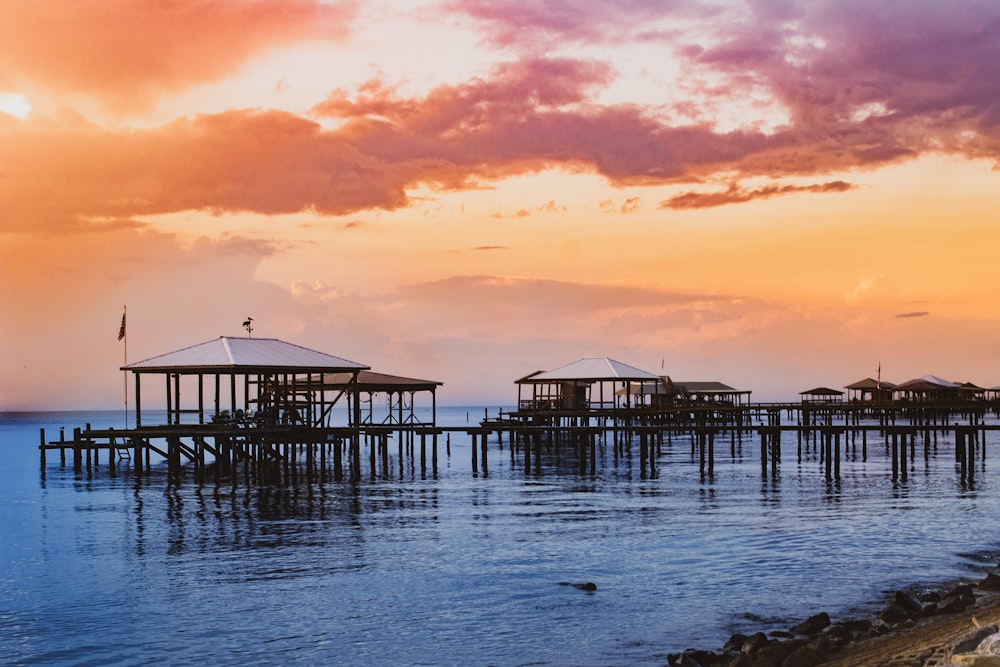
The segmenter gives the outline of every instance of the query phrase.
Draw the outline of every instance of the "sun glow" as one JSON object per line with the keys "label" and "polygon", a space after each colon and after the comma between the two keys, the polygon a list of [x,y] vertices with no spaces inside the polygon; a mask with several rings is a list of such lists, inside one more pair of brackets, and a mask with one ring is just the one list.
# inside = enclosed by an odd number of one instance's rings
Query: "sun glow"
{"label": "sun glow", "polygon": [[0,112],[21,119],[26,118],[32,110],[32,106],[27,97],[21,94],[8,92],[0,92]]}

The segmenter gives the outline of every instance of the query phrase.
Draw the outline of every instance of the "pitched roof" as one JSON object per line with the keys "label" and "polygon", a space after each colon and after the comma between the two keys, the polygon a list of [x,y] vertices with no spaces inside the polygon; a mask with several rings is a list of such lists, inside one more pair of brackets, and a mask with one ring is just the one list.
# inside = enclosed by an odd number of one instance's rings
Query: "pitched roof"
{"label": "pitched roof", "polygon": [[810,390],[800,392],[800,395],[808,395],[831,396],[839,396],[845,394],[842,391],[825,387],[818,387]]}
{"label": "pitched roof", "polygon": [[136,372],[218,372],[223,373],[250,372],[350,372],[369,369],[368,366],[279,340],[266,338],[237,338],[222,336],[216,339],[123,366],[120,370],[130,370]]}
{"label": "pitched roof", "polygon": [[910,391],[939,391],[959,388],[958,384],[943,379],[933,375],[926,375],[919,378],[908,381],[897,385],[896,389]]}
{"label": "pitched roof", "polygon": [[883,390],[890,390],[896,387],[896,385],[887,381],[878,381],[869,377],[846,386],[845,387],[846,389],[859,390],[876,390],[880,388]]}
{"label": "pitched roof", "polygon": [[599,358],[585,358],[558,368],[529,376],[517,382],[525,382],[574,381],[572,380],[586,381],[627,380],[648,380],[659,381],[659,376],[606,357]]}
{"label": "pitched roof", "polygon": [[[391,375],[365,370],[358,372],[357,379],[356,388],[366,391],[405,391],[432,390],[444,383],[438,381],[417,379]],[[344,387],[351,383],[354,373],[324,373],[321,379],[323,385],[329,387]]]}
{"label": "pitched roof", "polygon": [[721,382],[715,381],[672,381],[674,386],[690,393],[734,394],[735,393],[751,393],[748,391],[742,390],[738,390]]}
{"label": "pitched roof", "polygon": [[[719,381],[674,381],[667,377],[656,383],[645,382],[632,386],[630,391],[632,395],[674,395],[679,393],[693,395],[721,395],[750,394],[750,390],[738,390]],[[624,389],[617,393],[624,396]]]}

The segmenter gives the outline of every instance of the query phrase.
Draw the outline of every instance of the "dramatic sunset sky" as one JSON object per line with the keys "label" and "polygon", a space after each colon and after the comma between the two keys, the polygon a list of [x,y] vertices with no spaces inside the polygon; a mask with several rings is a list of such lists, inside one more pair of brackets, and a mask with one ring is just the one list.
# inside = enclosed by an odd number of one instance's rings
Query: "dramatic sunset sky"
{"label": "dramatic sunset sky", "polygon": [[0,409],[117,407],[122,401],[123,344],[116,340],[123,307],[128,306],[128,360],[135,361],[225,335],[243,336],[242,320],[255,317],[254,337],[274,337],[370,365],[376,371],[443,381],[439,404],[512,403],[516,377],[603,355],[678,380],[718,380],[752,392],[754,401],[790,400],[814,386],[840,387],[868,376],[899,382],[929,373],[989,387],[1000,385],[1000,7],[996,0],[873,2],[865,0],[540,0],[258,1],[11,0],[0,20]]}

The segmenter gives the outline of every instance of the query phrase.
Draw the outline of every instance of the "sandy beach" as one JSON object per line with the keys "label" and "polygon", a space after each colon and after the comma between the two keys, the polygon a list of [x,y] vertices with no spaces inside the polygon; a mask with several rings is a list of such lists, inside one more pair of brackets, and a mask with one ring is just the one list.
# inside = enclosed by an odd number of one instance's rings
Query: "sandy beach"
{"label": "sandy beach", "polygon": [[[964,611],[952,614],[943,614],[920,620],[911,627],[896,630],[887,634],[855,642],[822,664],[832,667],[941,667],[951,664],[950,659],[954,653],[964,653],[956,644],[980,627],[1000,627],[1000,592],[980,593],[976,603]],[[1000,657],[993,657],[993,664],[1000,664]]]}
{"label": "sandy beach", "polygon": [[904,593],[898,593],[874,619],[832,620],[822,612],[783,633],[775,632],[765,637],[762,632],[748,638],[737,634],[727,644],[723,652],[691,651],[672,657],[670,664],[691,667],[852,667],[1000,667],[1000,658],[996,649],[976,651],[982,640],[997,633],[1000,628],[1000,575],[995,569],[979,581],[954,585],[946,592],[918,601]]}

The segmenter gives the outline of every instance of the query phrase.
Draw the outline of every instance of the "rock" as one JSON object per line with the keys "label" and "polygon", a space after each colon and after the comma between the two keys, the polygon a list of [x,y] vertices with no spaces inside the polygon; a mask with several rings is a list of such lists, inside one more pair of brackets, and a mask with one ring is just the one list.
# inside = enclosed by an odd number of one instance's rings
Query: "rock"
{"label": "rock", "polygon": [[994,591],[1000,591],[1000,574],[993,573],[989,573],[986,578],[979,582],[978,586],[981,590]]}
{"label": "rock", "polygon": [[881,619],[876,619],[871,628],[870,633],[872,636],[877,635],[881,635],[886,634],[892,631],[893,627]]}
{"label": "rock", "polygon": [[898,604],[892,603],[879,614],[878,619],[891,626],[896,625],[910,618],[910,613],[904,608]]}
{"label": "rock", "polygon": [[762,648],[768,645],[770,641],[764,633],[759,632],[747,638],[740,650],[743,653],[747,655],[752,655],[757,653]]}
{"label": "rock", "polygon": [[840,652],[853,638],[847,637],[821,636],[816,642],[815,647],[820,653],[831,654]]}
{"label": "rock", "polygon": [[782,666],[789,655],[806,644],[803,640],[794,640],[785,642],[774,642],[760,649],[753,657],[755,666],[760,662],[765,661],[778,666]]}
{"label": "rock", "polygon": [[988,637],[995,634],[998,629],[994,626],[984,626],[973,629],[956,638],[947,645],[944,656],[947,658],[958,654],[976,651],[978,646]]}
{"label": "rock", "polygon": [[721,664],[722,658],[712,651],[692,649],[687,649],[682,654],[671,656],[668,664],[680,667],[712,667]]}
{"label": "rock", "polygon": [[935,591],[931,591],[921,595],[919,599],[921,603],[936,603],[941,602],[942,598],[941,594]]}
{"label": "rock", "polygon": [[872,628],[872,621],[865,619],[849,619],[841,623],[843,627],[853,634],[870,632]]}
{"label": "rock", "polygon": [[580,590],[591,591],[596,591],[597,587],[595,583],[591,582],[581,583],[575,583],[564,581],[560,581],[558,585],[566,586],[570,586],[576,588]]}
{"label": "rock", "polygon": [[741,652],[744,644],[747,640],[748,636],[738,633],[731,635],[729,640],[725,644],[723,648],[726,651]]}
{"label": "rock", "polygon": [[1000,633],[994,632],[983,639],[976,647],[976,652],[981,654],[995,656],[1000,656]]}
{"label": "rock", "polygon": [[732,658],[727,662],[725,663],[725,667],[754,667],[754,662],[747,656],[742,654]]}
{"label": "rock", "polygon": [[918,615],[921,611],[922,608],[920,603],[915,600],[905,592],[897,591],[893,596],[892,603],[899,606],[908,612],[911,617]]}
{"label": "rock", "polygon": [[961,595],[947,595],[938,606],[938,613],[942,614],[955,613],[961,612],[969,605]]}
{"label": "rock", "polygon": [[973,588],[971,584],[963,584],[958,586],[957,586],[948,592],[945,596],[946,599],[953,596],[958,596],[964,601],[967,606],[973,603],[975,599]]}
{"label": "rock", "polygon": [[813,635],[821,631],[825,628],[830,625],[830,618],[826,612],[822,612],[808,618],[808,619],[790,628],[791,632],[800,635]]}
{"label": "rock", "polygon": [[788,655],[782,663],[782,667],[814,667],[824,662],[825,659],[823,655],[810,646],[806,645],[798,648]]}
{"label": "rock", "polygon": [[823,630],[823,636],[830,638],[845,638],[851,635],[850,631],[843,622],[830,625]]}

